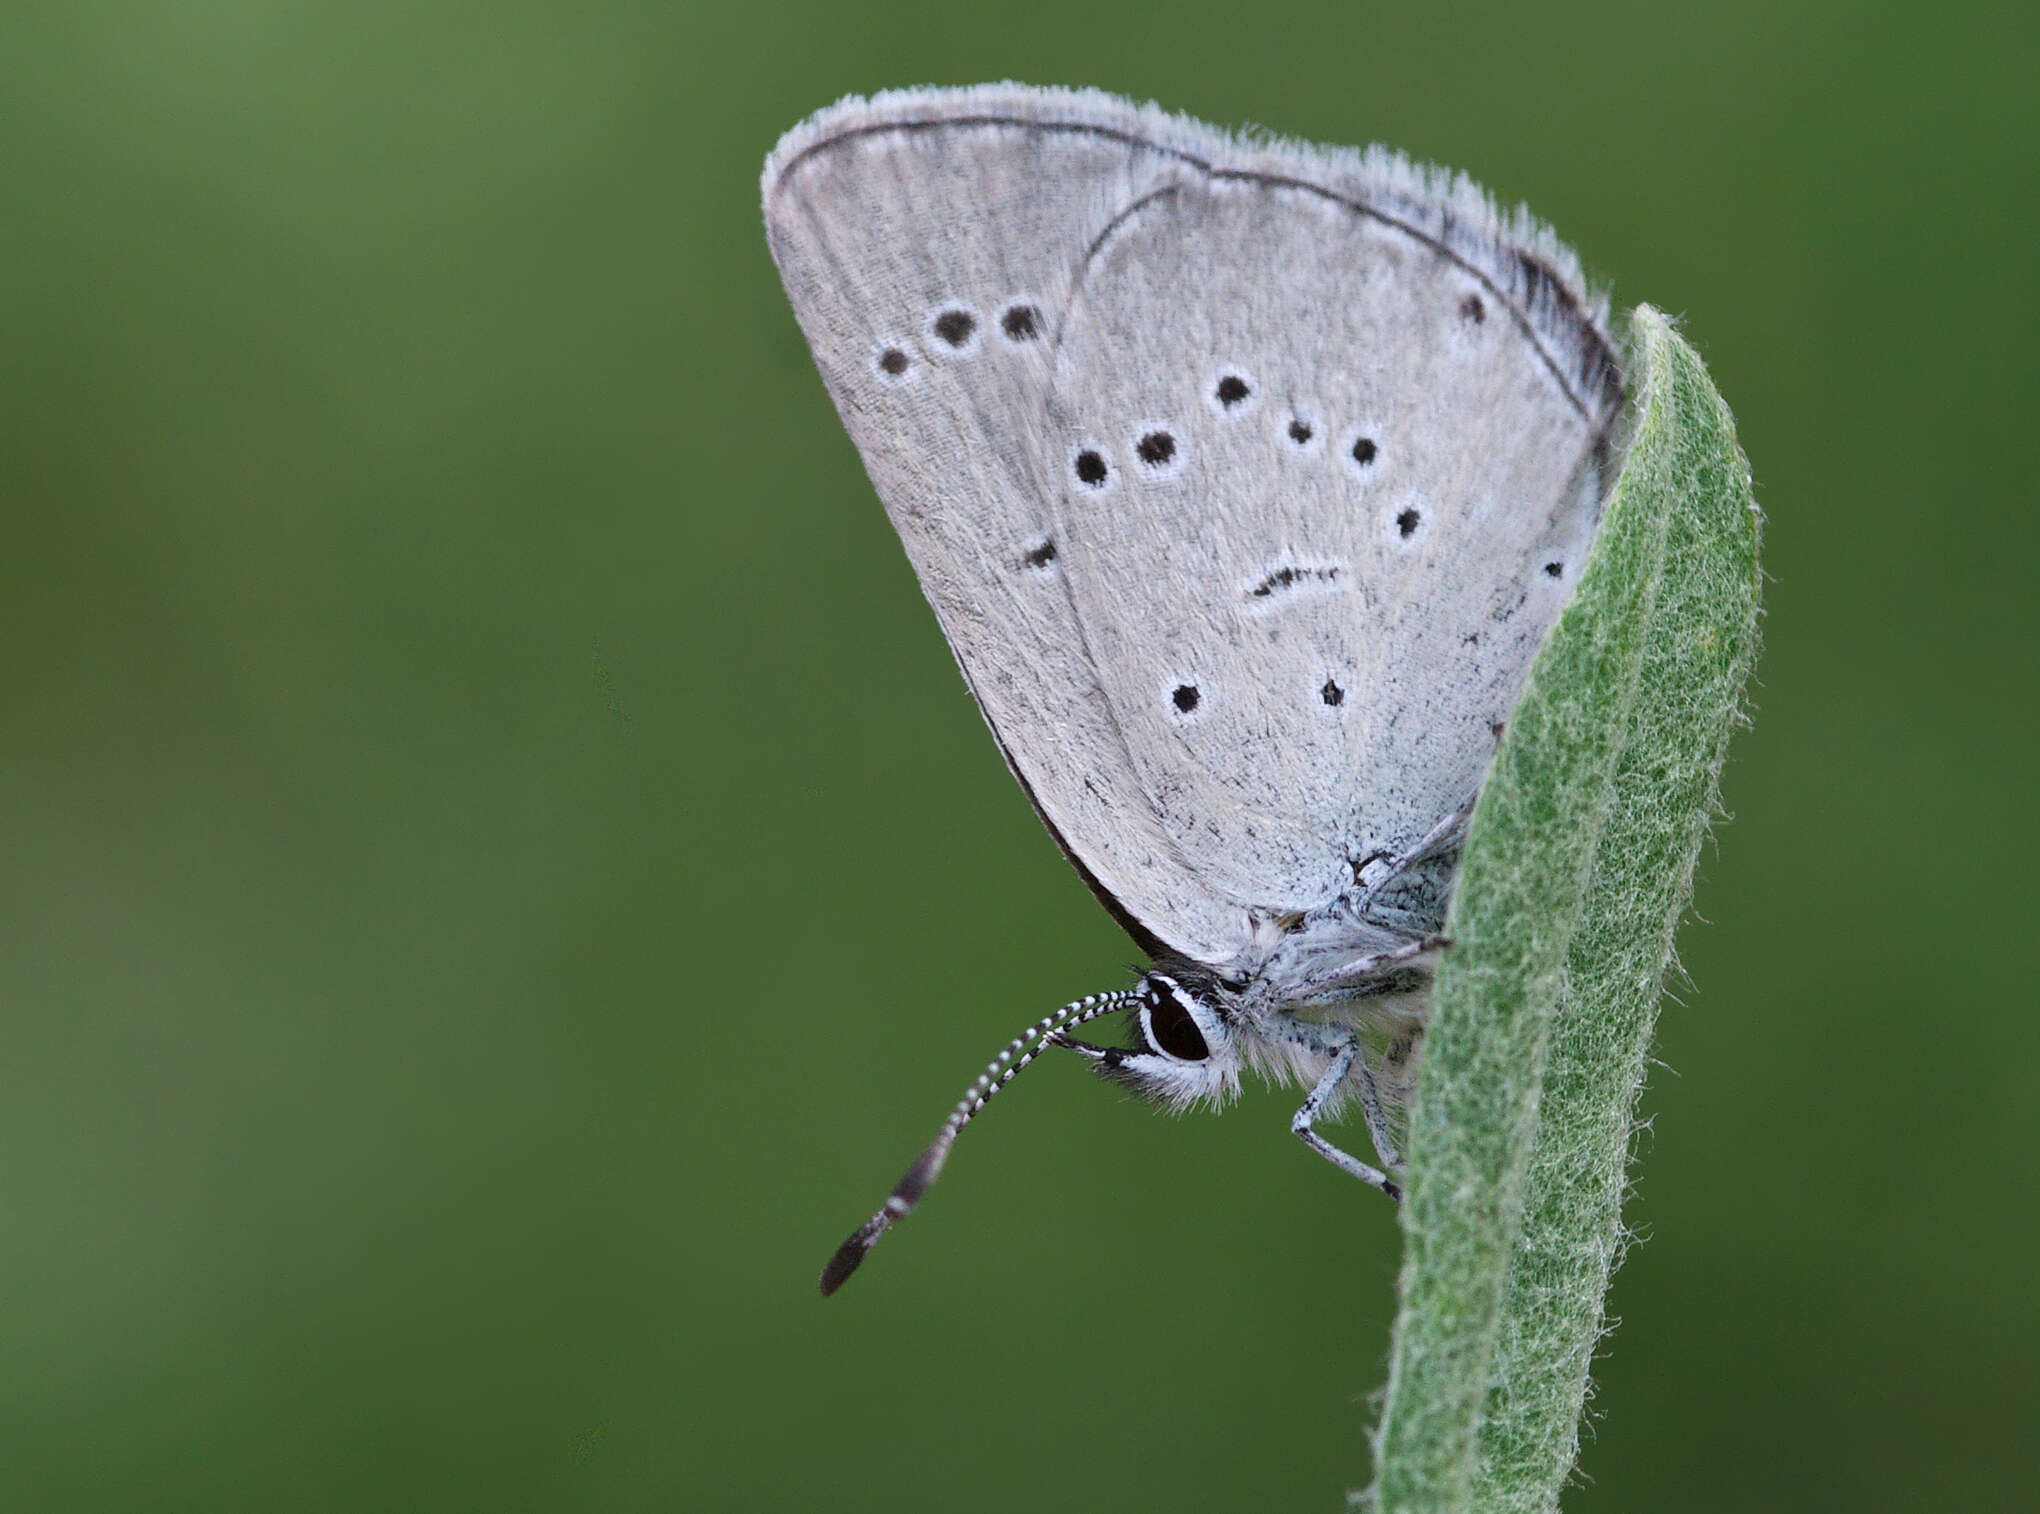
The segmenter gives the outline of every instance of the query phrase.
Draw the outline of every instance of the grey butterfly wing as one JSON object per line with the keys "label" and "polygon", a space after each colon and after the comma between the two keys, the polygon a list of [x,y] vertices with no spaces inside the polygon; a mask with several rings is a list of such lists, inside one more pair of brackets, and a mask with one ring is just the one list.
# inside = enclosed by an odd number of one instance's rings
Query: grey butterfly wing
{"label": "grey butterfly wing", "polygon": [[1240,949],[1248,924],[1237,904],[1203,882],[1171,844],[1126,750],[1074,616],[1052,519],[1058,463],[1047,452],[1050,364],[1073,279],[1093,241],[1132,203],[1183,173],[1182,162],[1136,139],[1080,128],[1077,95],[1006,88],[965,91],[914,91],[844,102],[788,133],[767,161],[762,192],[771,251],[821,372],[980,706],[1017,776],[1066,851],[1135,934],[1203,961],[1227,960]]}
{"label": "grey butterfly wing", "polygon": [[1500,721],[1590,542],[1601,500],[1597,464],[1621,388],[1616,362],[1569,253],[1527,220],[1504,224],[1476,189],[1425,176],[1392,156],[1254,144],[1100,94],[1001,87],[848,101],[789,134],[766,165],[766,211],[774,252],[820,368],[1008,761],[1066,850],[1133,929],[1207,963],[1238,957],[1256,920],[1323,905],[1436,830],[1478,786]]}
{"label": "grey butterfly wing", "polygon": [[1096,240],[1080,272],[1057,356],[1049,449],[1063,464],[1054,520],[1077,617],[1113,717],[1170,844],[1205,883],[1258,916],[1309,911],[1355,894],[1370,865],[1406,856],[1476,792],[1535,652],[1568,596],[1601,516],[1601,462],[1621,388],[1612,353],[1556,249],[1509,238],[1483,202],[1380,157],[1243,147],[1218,139],[1199,171],[1148,193]]}

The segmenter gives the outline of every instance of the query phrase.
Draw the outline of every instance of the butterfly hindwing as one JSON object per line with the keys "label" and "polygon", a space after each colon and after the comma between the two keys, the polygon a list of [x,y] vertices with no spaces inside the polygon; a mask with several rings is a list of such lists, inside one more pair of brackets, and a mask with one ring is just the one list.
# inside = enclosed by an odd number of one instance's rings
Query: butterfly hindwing
{"label": "butterfly hindwing", "polygon": [[1119,730],[1173,845],[1206,882],[1259,913],[1309,911],[1351,890],[1366,858],[1402,856],[1475,791],[1535,653],[1573,585],[1600,515],[1597,458],[1611,410],[1582,400],[1483,271],[1357,199],[1286,175],[1245,173],[1195,176],[1134,206],[1099,240],[1081,273],[1058,355],[1051,447],[1066,459],[1057,519],[1077,615]]}

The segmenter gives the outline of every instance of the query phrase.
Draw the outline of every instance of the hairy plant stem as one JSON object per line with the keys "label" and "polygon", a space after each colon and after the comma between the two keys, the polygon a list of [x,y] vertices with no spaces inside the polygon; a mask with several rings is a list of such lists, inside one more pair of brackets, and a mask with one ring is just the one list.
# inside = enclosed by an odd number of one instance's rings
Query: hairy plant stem
{"label": "hairy plant stem", "polygon": [[1758,520],[1731,419],[1698,359],[1659,312],[1642,307],[1631,323],[1637,394],[1626,461],[1577,592],[1540,653],[1471,822],[1436,988],[1410,1133],[1400,1302],[1369,1502],[1385,1514],[1552,1510],[1574,1462],[1592,1347],[1603,1327],[1606,1286],[1623,1241],[1620,1212],[1638,1090],[1659,994],[1756,644]]}

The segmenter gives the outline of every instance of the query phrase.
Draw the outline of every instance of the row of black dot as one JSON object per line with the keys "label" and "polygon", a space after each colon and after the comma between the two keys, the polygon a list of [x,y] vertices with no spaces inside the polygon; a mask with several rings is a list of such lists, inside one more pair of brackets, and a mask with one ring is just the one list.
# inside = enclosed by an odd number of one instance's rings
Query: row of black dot
{"label": "row of black dot", "polygon": [[[972,311],[959,305],[940,309],[930,321],[930,329],[945,345],[960,352],[968,348],[978,334],[978,319]],[[1026,301],[1013,301],[1000,312],[998,324],[1006,339],[1016,344],[1034,341],[1040,336],[1042,323],[1039,308]],[[1252,394],[1251,384],[1237,374],[1226,374],[1218,380],[1214,395],[1221,407],[1229,409],[1244,403]],[[905,375],[911,366],[911,357],[903,348],[891,344],[881,351],[876,364],[883,374],[896,379]],[[1485,321],[1485,307],[1478,295],[1468,295],[1459,306],[1462,318],[1477,326]],[[1300,445],[1308,443],[1313,432],[1308,423],[1295,419],[1289,426],[1290,436]],[[1355,458],[1362,463],[1370,462],[1373,444],[1364,438],[1355,447],[1366,446],[1370,456]]]}
{"label": "row of black dot", "polygon": [[[1157,430],[1144,433],[1135,443],[1135,455],[1152,469],[1168,464],[1177,454],[1176,442],[1168,431]],[[1110,468],[1101,452],[1088,447],[1077,452],[1073,466],[1078,482],[1093,491],[1102,489],[1110,480]],[[1254,393],[1251,383],[1238,373],[1226,373],[1217,378],[1212,396],[1222,411],[1242,406]],[[1371,466],[1380,454],[1375,440],[1363,435],[1354,440],[1349,453],[1356,465]],[[1421,513],[1411,506],[1400,511],[1394,520],[1400,536],[1407,541],[1421,525]],[[1309,421],[1295,416],[1286,427],[1288,437],[1299,446],[1307,446],[1316,434]],[[1463,313],[1477,323],[1485,318],[1477,296],[1469,296]],[[1547,575],[1556,578],[1562,575],[1562,564],[1553,562],[1543,565]]]}
{"label": "row of black dot", "polygon": [[[1214,385],[1213,398],[1221,412],[1236,411],[1253,397],[1254,391],[1250,380],[1237,373],[1225,373],[1220,376]],[[1309,419],[1293,415],[1286,426],[1286,435],[1299,447],[1308,446],[1316,437],[1316,429]],[[1372,438],[1362,435],[1354,440],[1349,450],[1352,461],[1363,466],[1372,465],[1378,454],[1378,446]]]}
{"label": "row of black dot", "polygon": [[[1171,432],[1157,429],[1146,432],[1135,441],[1135,456],[1151,471],[1163,468],[1175,459],[1179,448]],[[1251,382],[1239,373],[1223,373],[1213,385],[1212,400],[1221,413],[1238,410],[1255,394]],[[1103,454],[1094,448],[1084,448],[1076,454],[1072,464],[1079,483],[1093,490],[1101,489],[1110,481],[1110,468]],[[1379,454],[1378,444],[1371,438],[1363,435],[1353,440],[1348,453],[1355,464],[1362,467],[1372,466]],[[1309,446],[1317,434],[1312,421],[1293,416],[1286,425],[1286,434],[1299,448]],[[1410,535],[1414,525],[1402,533]]]}
{"label": "row of black dot", "polygon": [[[958,306],[940,310],[929,324],[938,338],[959,351],[970,344],[977,332],[976,316]],[[1035,340],[1040,332],[1039,310],[1031,304],[1012,303],[1000,314],[1000,327],[1009,340],[1017,343]],[[1135,444],[1136,455],[1151,471],[1163,468],[1175,458],[1178,449],[1174,437],[1164,429],[1144,433]],[[1220,412],[1236,411],[1254,396],[1254,387],[1243,375],[1230,372],[1220,375],[1213,388],[1213,399]],[[1097,490],[1109,483],[1110,469],[1102,454],[1093,448],[1079,451],[1073,463],[1079,483]],[[888,346],[877,357],[879,372],[895,380],[906,375],[913,360],[902,347]],[[1375,461],[1379,451],[1373,439],[1362,435],[1350,445],[1350,456],[1357,465],[1367,467]],[[1311,422],[1294,416],[1285,428],[1289,437],[1298,447],[1308,446],[1317,434]],[[1407,538],[1415,528],[1413,522],[1401,532]]]}
{"label": "row of black dot", "polygon": [[[977,317],[970,311],[960,307],[951,307],[938,312],[931,322],[931,328],[939,339],[952,348],[960,350],[969,345],[977,330]],[[1022,301],[1007,306],[1000,314],[999,326],[1006,338],[1016,343],[1034,341],[1040,334],[1041,319],[1037,307]]]}
{"label": "row of black dot", "polygon": [[[1176,686],[1170,695],[1171,702],[1179,713],[1187,716],[1197,709],[1201,701],[1200,689],[1194,684],[1184,683]],[[1345,692],[1335,679],[1328,677],[1318,692],[1323,705],[1336,708],[1343,703]]]}
{"label": "row of black dot", "polygon": [[[975,314],[959,306],[938,310],[929,327],[942,342],[959,351],[968,347],[978,333]],[[1004,308],[998,321],[1005,338],[1017,344],[1037,340],[1041,325],[1039,309],[1030,303],[1015,301]],[[1150,470],[1163,469],[1178,456],[1174,435],[1159,429],[1144,433],[1135,443],[1135,455]],[[1239,410],[1254,396],[1254,385],[1238,372],[1221,373],[1211,395],[1221,413]],[[1097,449],[1080,449],[1073,462],[1078,481],[1089,489],[1101,489],[1110,481],[1110,466]],[[895,378],[905,375],[912,361],[902,347],[888,346],[877,358],[881,372]],[[1377,442],[1363,434],[1349,448],[1351,459],[1362,467],[1372,465],[1378,456]],[[1285,432],[1298,447],[1310,445],[1316,430],[1307,419],[1291,417]],[[1421,523],[1420,511],[1407,507],[1395,517],[1400,537],[1412,538]],[[1485,322],[1485,306],[1477,295],[1468,295],[1460,306],[1461,317],[1476,325]],[[1562,575],[1562,563],[1545,563],[1545,574],[1555,578]],[[1338,704],[1336,684],[1327,683],[1327,704]],[[1192,705],[1182,708],[1195,708],[1195,689],[1188,687]]]}
{"label": "row of black dot", "polygon": [[[969,350],[979,337],[979,318],[969,309],[958,305],[939,309],[929,322],[929,330],[939,342],[960,353]],[[1014,301],[1003,308],[998,317],[998,326],[1007,341],[1017,345],[1033,342],[1041,336],[1043,323],[1038,307],[1026,301]],[[913,365],[913,357],[902,345],[887,345],[877,354],[876,365],[881,375],[894,380],[904,377]]]}

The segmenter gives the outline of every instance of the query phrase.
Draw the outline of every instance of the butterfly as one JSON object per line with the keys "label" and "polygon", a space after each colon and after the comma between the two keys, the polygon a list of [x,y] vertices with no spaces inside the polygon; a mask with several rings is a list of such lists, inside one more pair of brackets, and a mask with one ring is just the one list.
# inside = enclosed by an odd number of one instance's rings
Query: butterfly
{"label": "butterfly", "polygon": [[[1464,829],[1511,707],[1586,558],[1603,511],[1624,384],[1619,355],[1573,254],[1524,212],[1504,217],[1475,185],[1390,154],[1243,137],[1098,92],[1004,85],[900,91],[841,101],[788,132],[766,161],[762,199],[770,249],[820,372],[1007,764],[1072,866],[1151,961],[1132,986],[1069,1003],[1017,1035],[978,1077],[883,1206],[832,1255],[819,1284],[831,1294],[936,1179],[959,1133],[998,1091],[1051,1045],[1085,1058],[1103,1076],[1165,1106],[1224,1103],[1247,1069],[1309,1089],[1292,1127],[1307,1146],[1366,1184],[1397,1196],[1394,1110],[1408,1088]],[[1351,1155],[1318,1131],[1357,1099],[1377,1161]],[[1130,1021],[1127,1046],[1096,1046],[1073,1032],[1113,1013]]]}

